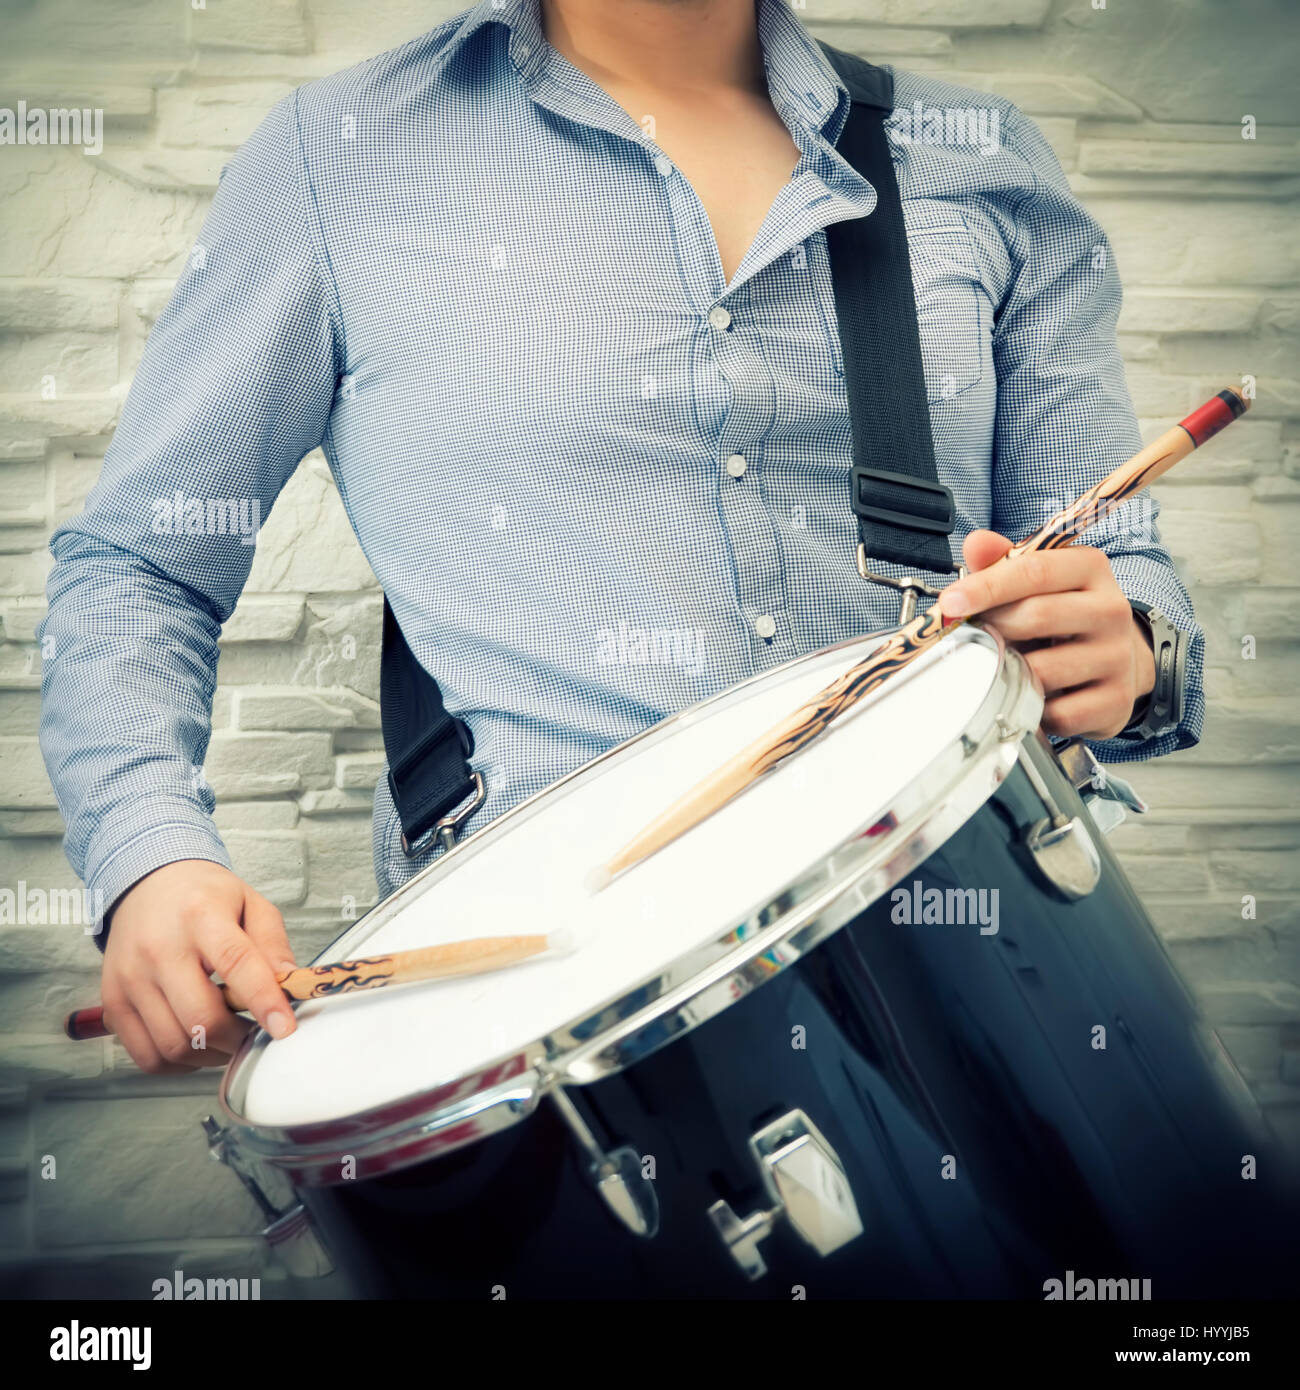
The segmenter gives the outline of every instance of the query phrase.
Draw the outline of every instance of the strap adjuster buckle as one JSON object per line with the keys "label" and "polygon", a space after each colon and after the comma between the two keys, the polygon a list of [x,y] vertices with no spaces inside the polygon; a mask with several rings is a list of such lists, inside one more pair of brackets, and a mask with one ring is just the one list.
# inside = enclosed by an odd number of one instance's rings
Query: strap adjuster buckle
{"label": "strap adjuster buckle", "polygon": [[400,835],[400,842],[404,853],[409,857],[414,857],[423,851],[431,838],[436,837],[446,852],[455,846],[459,831],[464,824],[486,801],[486,787],[481,773],[471,769],[474,790],[451,812],[441,818],[412,845],[403,830]]}
{"label": "strap adjuster buckle", "polygon": [[[851,503],[853,512],[862,520],[872,521],[930,534],[950,535],[955,528],[956,518],[955,502],[950,488],[939,482],[932,482],[906,474],[854,464],[851,476]],[[942,516],[910,513],[872,505],[865,500],[864,485],[868,481],[922,494],[920,501],[924,505],[929,498],[942,502]],[[931,513],[940,510],[931,502],[927,509]]]}

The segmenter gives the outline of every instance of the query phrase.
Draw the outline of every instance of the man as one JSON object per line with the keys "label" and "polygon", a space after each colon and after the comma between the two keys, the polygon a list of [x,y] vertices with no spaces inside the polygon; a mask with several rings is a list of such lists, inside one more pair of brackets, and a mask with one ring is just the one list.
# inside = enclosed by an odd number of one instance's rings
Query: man
{"label": "man", "polygon": [[[272,972],[293,959],[279,912],[231,872],[202,779],[220,629],[247,578],[251,547],[225,527],[155,527],[156,498],[251,499],[263,517],[302,456],[323,445],[349,517],[413,652],[472,731],[488,795],[470,831],[642,727],[757,671],[897,619],[896,595],[857,576],[847,487],[852,448],[825,228],[873,213],[877,191],[834,150],[850,106],[843,82],[782,0],[489,0],[419,40],[285,98],[227,168],[200,242],[151,338],[97,488],[53,538],[42,742],[75,867],[110,906],[102,986],[107,1019],[139,1065],[152,1072],[224,1062],[243,1034],[208,977],[218,970],[275,1037],[294,1027]],[[982,110],[966,138],[934,140],[896,121],[894,139],[939,477],[953,489],[969,577],[945,591],[947,612],[980,611],[1024,650],[1046,689],[1048,731],[1089,736],[1104,759],[1142,758],[1196,742],[1201,722],[1200,643],[1188,600],[1154,531],[1115,515],[1078,546],[984,574],[995,557],[1140,446],[1113,334],[1120,290],[1103,233],[1076,202],[1040,132],[1009,103],[899,71],[897,111]],[[1164,613],[1190,644],[1181,720],[1166,730],[1143,723],[1155,674],[1145,607]],[[374,855],[379,887],[388,893],[437,852],[404,856],[388,786],[376,789]],[[607,635],[621,628],[693,633],[691,661],[622,661]]]}

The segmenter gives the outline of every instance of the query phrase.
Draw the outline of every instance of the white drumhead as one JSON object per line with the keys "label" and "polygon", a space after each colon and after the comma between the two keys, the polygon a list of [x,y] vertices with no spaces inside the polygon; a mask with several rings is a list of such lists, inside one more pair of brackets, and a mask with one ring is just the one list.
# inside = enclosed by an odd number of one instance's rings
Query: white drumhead
{"label": "white drumhead", "polygon": [[826,733],[688,834],[592,896],[583,884],[588,874],[691,786],[867,654],[881,639],[878,635],[804,658],[665,724],[472,837],[455,855],[429,873],[408,906],[368,935],[348,934],[321,956],[323,962],[475,937],[575,929],[582,944],[572,955],[541,958],[489,975],[363,993],[300,1005],[296,1033],[259,1051],[249,1064],[241,1109],[245,1122],[278,1127],[341,1119],[459,1078],[592,1012],[695,948],[724,935],[756,904],[769,900],[851,836],[869,826],[942,750],[956,742],[992,688],[1000,657],[987,642],[948,638],[892,686],[834,723]]}

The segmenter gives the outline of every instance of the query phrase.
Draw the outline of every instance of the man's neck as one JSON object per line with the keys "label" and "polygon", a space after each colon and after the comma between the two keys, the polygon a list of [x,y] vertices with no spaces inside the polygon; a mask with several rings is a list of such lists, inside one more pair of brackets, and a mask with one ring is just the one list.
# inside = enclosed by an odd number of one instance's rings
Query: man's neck
{"label": "man's neck", "polygon": [[601,86],[692,90],[728,88],[765,93],[767,88],[756,22],[756,0],[541,0],[542,27],[549,44]]}

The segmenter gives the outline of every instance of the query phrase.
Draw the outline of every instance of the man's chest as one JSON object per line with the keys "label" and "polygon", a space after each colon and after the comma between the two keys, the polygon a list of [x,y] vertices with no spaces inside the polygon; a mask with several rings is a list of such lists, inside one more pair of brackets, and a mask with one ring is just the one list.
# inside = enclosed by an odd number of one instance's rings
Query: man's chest
{"label": "man's chest", "polygon": [[[813,462],[846,427],[842,353],[824,234],[789,237],[789,247],[722,293],[708,291],[705,270],[715,253],[700,207],[719,209],[717,227],[724,266],[767,213],[763,185],[754,183],[746,203],[712,142],[675,143],[672,148],[704,190],[698,201],[668,196],[656,179],[615,159],[496,160],[489,149],[475,178],[450,178],[437,158],[398,177],[376,177],[322,211],[346,332],[348,368],[332,425],[341,460],[359,490],[381,496],[391,487],[389,459],[419,457],[452,506],[451,476],[459,493],[531,461],[582,472],[591,485],[616,490],[635,474],[643,488],[670,462],[696,461],[704,484],[727,435],[742,431],[747,447],[777,437]],[[979,441],[992,408],[991,306],[968,225],[942,202],[906,202],[927,397],[938,416],[961,414],[963,436]],[[775,140],[756,156],[771,187],[789,179],[786,157]],[[940,419],[935,440],[942,454],[949,434]]]}
{"label": "man's chest", "polygon": [[790,180],[801,156],[797,144],[769,101],[754,94],[732,94],[705,99],[696,104],[673,100],[660,93],[615,93],[623,106],[640,122],[686,182],[706,213],[722,266],[724,281],[729,285],[779,195]]}

